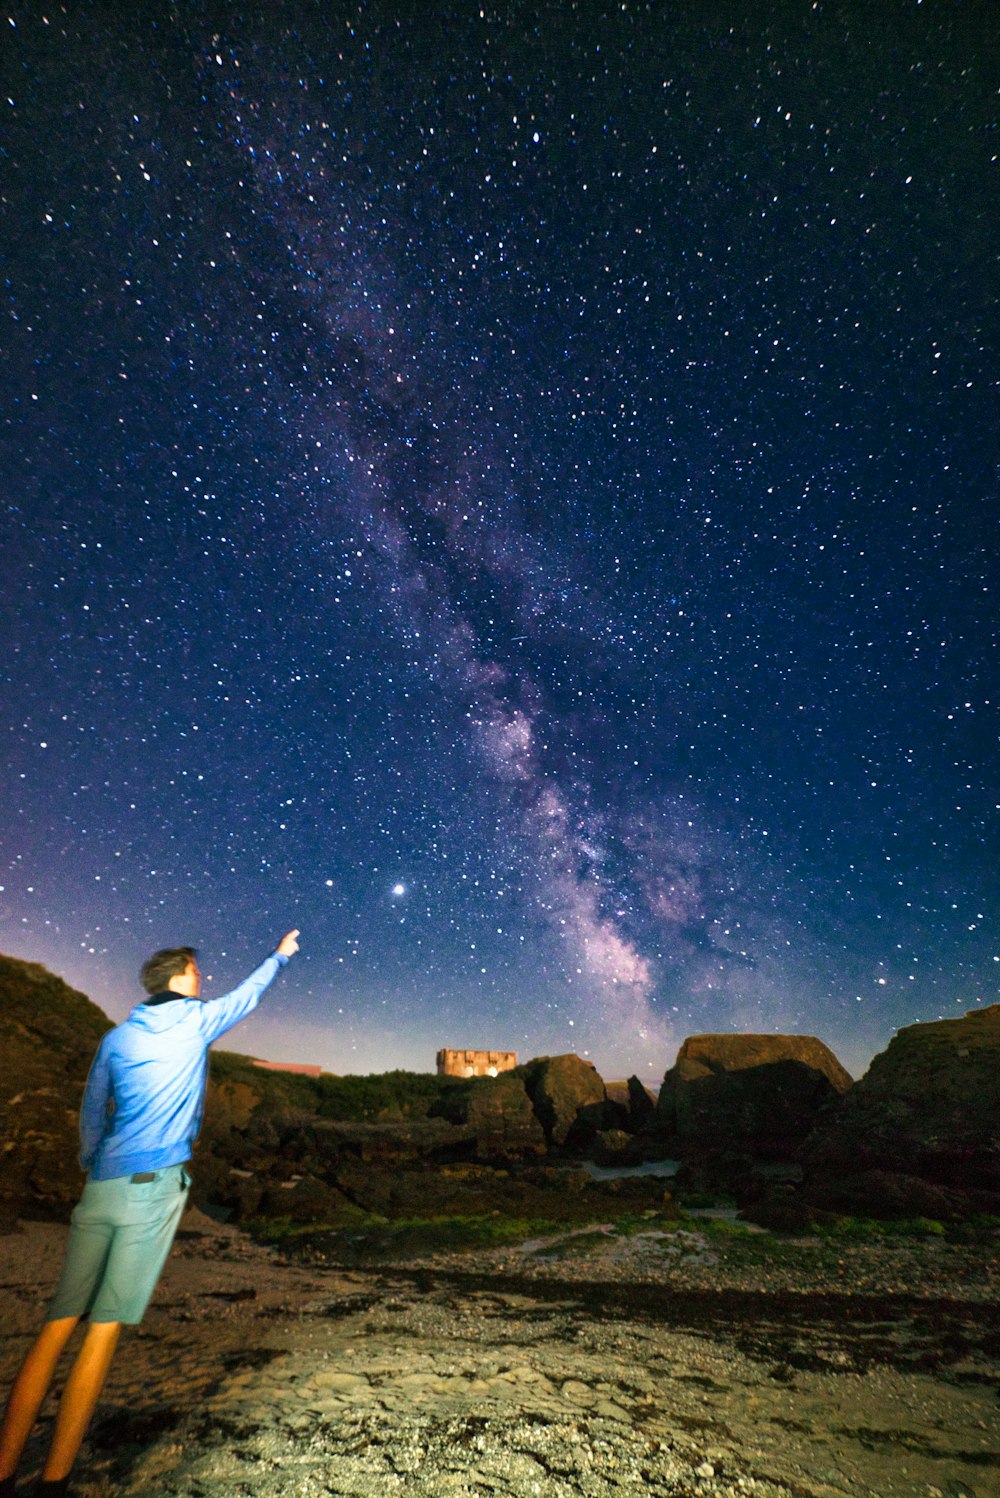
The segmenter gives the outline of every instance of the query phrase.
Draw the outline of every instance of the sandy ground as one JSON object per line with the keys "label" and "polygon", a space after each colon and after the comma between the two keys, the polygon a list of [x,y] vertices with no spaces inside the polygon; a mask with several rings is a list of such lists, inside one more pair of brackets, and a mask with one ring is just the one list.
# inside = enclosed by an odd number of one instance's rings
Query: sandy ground
{"label": "sandy ground", "polygon": [[[844,1262],[839,1284],[811,1283],[807,1265],[753,1282],[692,1229],[623,1240],[598,1232],[512,1250],[348,1271],[314,1260],[295,1262],[191,1211],[143,1328],[126,1334],[80,1460],[74,1491],[84,1498],[199,1498],[329,1494],[561,1498],[565,1495],[794,1495],[798,1498],[1000,1498],[1000,1377],[995,1279],[972,1250],[857,1251]],[[29,1223],[22,1233],[0,1238],[0,1380],[5,1388],[43,1312],[61,1262],[65,1228]],[[27,1480],[39,1470],[50,1408],[22,1469]]]}

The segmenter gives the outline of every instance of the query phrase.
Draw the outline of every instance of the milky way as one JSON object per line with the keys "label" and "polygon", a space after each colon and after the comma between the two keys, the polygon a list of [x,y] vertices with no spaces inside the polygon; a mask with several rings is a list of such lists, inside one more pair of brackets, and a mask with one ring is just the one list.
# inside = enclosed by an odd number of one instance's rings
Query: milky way
{"label": "milky way", "polygon": [[724,1028],[817,1033],[857,1072],[898,1026],[996,1001],[995,880],[987,851],[993,801],[991,549],[997,425],[990,231],[995,193],[995,46],[987,10],[890,5],[873,33],[868,6],[784,5],[732,28],[702,4],[402,8],[305,4],[190,14],[13,7],[4,23],[3,234],[7,246],[3,442],[4,593],[1,949],[48,963],[120,1018],[149,949],[181,941],[200,946],[213,992],[236,980],[291,925],[303,929],[303,953],[239,1039],[247,1051],[346,1070],[429,1069],[440,1045],[588,1054],[605,1074],[660,1078],[685,1034]]}

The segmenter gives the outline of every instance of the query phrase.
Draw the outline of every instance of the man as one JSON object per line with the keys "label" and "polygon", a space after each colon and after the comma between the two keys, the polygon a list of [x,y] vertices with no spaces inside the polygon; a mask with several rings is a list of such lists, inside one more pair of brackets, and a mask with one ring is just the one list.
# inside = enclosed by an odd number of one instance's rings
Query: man
{"label": "man", "polygon": [[280,968],[299,950],[297,929],[282,938],[275,952],[232,993],[210,1002],[200,1002],[201,978],[195,948],[183,947],[156,952],[143,967],[140,980],[149,997],[101,1040],[88,1078],[80,1117],[81,1165],[89,1176],[80,1202],[74,1211],[63,1273],[40,1334],[29,1351],[15,1381],[0,1431],[0,1498],[13,1492],[17,1466],[62,1352],[83,1315],[90,1321],[61,1398],[39,1493],[62,1494],[110,1366],[122,1324],[140,1324],[166,1260],[187,1199],[189,1180],[186,1169],[202,1120],[210,1044],[252,1011]]}

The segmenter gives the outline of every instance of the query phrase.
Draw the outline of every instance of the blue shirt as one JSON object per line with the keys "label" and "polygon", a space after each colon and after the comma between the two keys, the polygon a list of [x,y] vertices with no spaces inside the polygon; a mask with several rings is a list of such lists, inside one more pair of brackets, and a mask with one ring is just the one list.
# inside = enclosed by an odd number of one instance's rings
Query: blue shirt
{"label": "blue shirt", "polygon": [[102,1037],[88,1077],[80,1115],[81,1165],[93,1181],[175,1166],[189,1159],[201,1125],[208,1070],[208,1049],[212,1042],[251,1012],[288,957],[274,953],[229,995],[205,1002],[180,995],[157,1004],[137,1004],[126,1020]]}

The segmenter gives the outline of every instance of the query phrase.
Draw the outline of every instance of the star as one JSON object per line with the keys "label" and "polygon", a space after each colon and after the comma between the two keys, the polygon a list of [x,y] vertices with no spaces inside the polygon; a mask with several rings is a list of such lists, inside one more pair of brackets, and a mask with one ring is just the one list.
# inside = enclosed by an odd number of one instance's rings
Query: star
{"label": "star", "polygon": [[[428,1069],[459,1014],[487,1046],[554,1055],[573,1038],[606,1076],[663,1075],[686,1034],[740,1029],[818,1033],[857,1075],[900,1024],[997,997],[989,838],[989,692],[997,633],[982,515],[998,454],[989,353],[987,178],[986,10],[955,31],[942,7],[913,6],[903,37],[846,26],[833,47],[824,8],[775,8],[764,56],[752,28],[668,27],[657,5],[603,7],[599,53],[551,8],[444,30],[417,10],[404,24],[376,0],[341,35],[265,6],[239,13],[218,53],[182,23],[122,49],[119,26],[76,14],[4,27],[5,277],[0,542],[12,604],[3,617],[4,718],[0,762],[0,950],[48,965],[120,1019],[150,950],[189,942],[239,968],[236,937],[264,944],[301,925],[309,946],[285,975],[306,1048],[331,1070]],[[288,1057],[286,1022],[267,1004],[254,1019],[260,1053]],[[378,1027],[338,1030],[331,996],[350,1014],[378,1007]]]}

